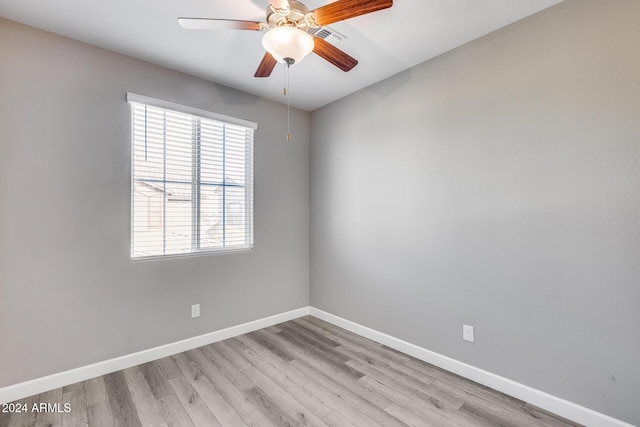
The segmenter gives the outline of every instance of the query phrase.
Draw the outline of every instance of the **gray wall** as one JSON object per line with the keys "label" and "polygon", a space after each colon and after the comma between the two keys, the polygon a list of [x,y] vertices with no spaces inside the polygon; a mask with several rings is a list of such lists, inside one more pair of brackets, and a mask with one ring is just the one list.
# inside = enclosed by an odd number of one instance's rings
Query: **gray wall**
{"label": "gray wall", "polygon": [[[640,7],[637,0],[569,0],[311,113],[311,305],[442,354],[627,421],[640,425],[640,168]],[[476,344],[462,342],[462,323],[476,326]]]}
{"label": "gray wall", "polygon": [[[635,40],[640,39],[640,10],[636,0],[568,0],[558,6],[485,37],[311,114],[311,155],[309,151],[309,114],[294,110],[296,145],[283,142],[284,106],[225,87],[0,19],[0,387],[153,347],[309,304],[309,155],[312,183],[311,305],[498,374],[639,425],[640,354],[640,57]],[[124,94],[130,91],[259,122],[256,138],[256,247],[253,253],[139,262],[129,261],[130,117]],[[462,322],[476,326],[476,344],[461,341]],[[193,320],[188,317],[191,303],[202,303],[202,317]]]}
{"label": "gray wall", "polygon": [[[286,143],[286,107],[199,79],[1,19],[0,21],[0,387],[161,345],[308,305],[309,281],[309,143],[309,113],[292,111],[292,133],[299,141]],[[130,110],[124,96],[129,91],[257,122],[260,126],[255,136],[255,251],[248,253],[137,262],[129,261],[130,185]],[[190,319],[190,304],[201,303],[202,317]]]}

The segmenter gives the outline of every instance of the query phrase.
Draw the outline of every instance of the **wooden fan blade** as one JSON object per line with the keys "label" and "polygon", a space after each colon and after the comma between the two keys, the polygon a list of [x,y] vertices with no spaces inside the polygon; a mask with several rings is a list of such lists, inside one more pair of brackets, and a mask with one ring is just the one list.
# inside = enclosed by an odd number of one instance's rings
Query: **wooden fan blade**
{"label": "wooden fan blade", "polygon": [[268,52],[266,52],[254,76],[255,77],[269,77],[273,70],[277,62],[275,58]]}
{"label": "wooden fan blade", "polygon": [[263,29],[263,23],[259,22],[251,21],[204,18],[191,18],[181,17],[177,19],[181,26],[186,29],[215,29],[213,30],[222,29],[247,30],[253,30],[257,31]]}
{"label": "wooden fan blade", "polygon": [[339,0],[324,6],[316,9],[311,12],[315,21],[319,26],[323,26],[347,19],[366,14],[391,7],[393,4],[393,0]]}
{"label": "wooden fan blade", "polygon": [[314,40],[314,48],[313,52],[331,63],[345,72],[349,71],[357,65],[358,61],[341,50],[322,39],[316,37]]}

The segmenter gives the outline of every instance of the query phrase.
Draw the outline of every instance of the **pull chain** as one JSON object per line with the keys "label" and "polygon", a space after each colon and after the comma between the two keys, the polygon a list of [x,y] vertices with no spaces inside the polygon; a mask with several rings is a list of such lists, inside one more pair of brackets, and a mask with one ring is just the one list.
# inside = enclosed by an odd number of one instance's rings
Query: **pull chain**
{"label": "pull chain", "polygon": [[285,74],[284,93],[287,99],[287,141],[291,141],[290,126],[290,97],[289,93],[290,85],[290,65],[294,62],[285,57],[286,64]]}

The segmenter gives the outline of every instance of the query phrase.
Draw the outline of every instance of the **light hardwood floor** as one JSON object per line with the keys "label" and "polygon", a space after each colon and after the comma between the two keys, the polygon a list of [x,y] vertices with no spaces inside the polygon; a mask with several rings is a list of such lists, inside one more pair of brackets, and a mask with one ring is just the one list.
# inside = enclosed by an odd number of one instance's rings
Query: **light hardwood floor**
{"label": "light hardwood floor", "polygon": [[[183,427],[232,426],[359,426],[366,427],[389,426],[464,426],[563,427],[576,425],[539,409],[359,336],[313,317],[305,317],[200,348],[21,400],[31,408],[34,403],[58,403],[62,412],[36,412],[0,414],[0,427],[35,426],[174,426]],[[70,412],[64,412],[64,403],[70,403]]]}

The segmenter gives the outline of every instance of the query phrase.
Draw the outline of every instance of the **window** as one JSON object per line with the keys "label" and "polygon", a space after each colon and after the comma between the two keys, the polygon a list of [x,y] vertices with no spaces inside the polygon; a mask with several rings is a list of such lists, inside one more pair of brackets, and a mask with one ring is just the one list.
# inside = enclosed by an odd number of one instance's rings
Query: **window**
{"label": "window", "polygon": [[162,256],[252,249],[253,244],[253,134],[257,124],[129,93],[127,98],[132,108],[132,162],[131,259]]}

